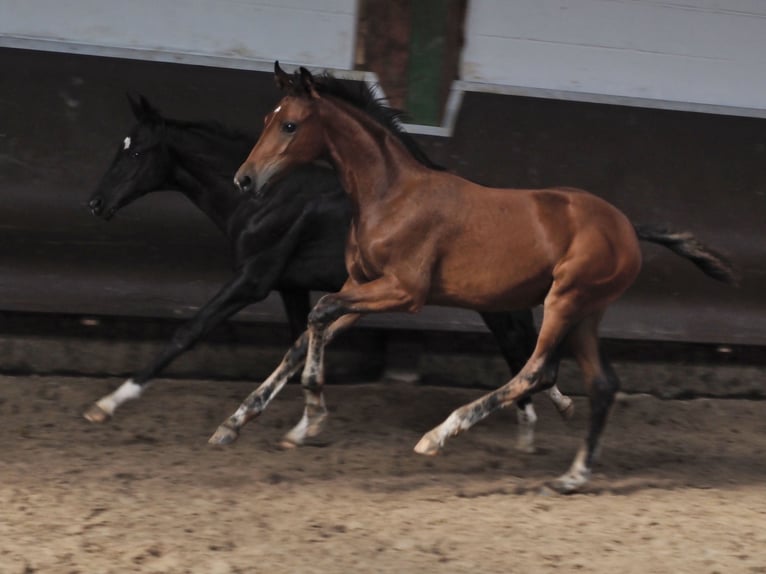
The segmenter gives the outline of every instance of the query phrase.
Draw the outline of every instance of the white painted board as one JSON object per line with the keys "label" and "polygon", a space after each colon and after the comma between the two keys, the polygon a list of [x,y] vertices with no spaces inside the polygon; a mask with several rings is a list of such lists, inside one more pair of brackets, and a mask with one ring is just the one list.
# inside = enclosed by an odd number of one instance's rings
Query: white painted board
{"label": "white painted board", "polygon": [[461,64],[462,81],[484,85],[518,87],[518,92],[533,95],[537,92],[586,99],[585,95],[613,96],[617,100],[677,103],[737,109],[748,115],[748,110],[766,110],[766,0],[471,0],[466,25],[466,42]]}
{"label": "white painted board", "polygon": [[213,63],[228,60],[266,62],[280,61],[324,68],[352,69],[353,63],[357,9],[357,0],[62,0],[0,0],[0,46],[25,47],[110,55],[128,54],[145,58],[194,62],[195,58],[209,58]]}

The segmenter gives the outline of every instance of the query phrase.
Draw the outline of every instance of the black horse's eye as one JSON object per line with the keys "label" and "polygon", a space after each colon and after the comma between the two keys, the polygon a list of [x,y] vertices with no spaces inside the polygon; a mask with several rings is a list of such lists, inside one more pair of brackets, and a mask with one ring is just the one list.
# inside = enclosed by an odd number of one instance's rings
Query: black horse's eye
{"label": "black horse's eye", "polygon": [[138,158],[141,154],[141,152],[137,150],[135,150],[131,152],[131,157],[136,158]]}
{"label": "black horse's eye", "polygon": [[297,124],[293,122],[284,122],[282,125],[282,131],[286,133],[291,134],[295,132],[297,128]]}

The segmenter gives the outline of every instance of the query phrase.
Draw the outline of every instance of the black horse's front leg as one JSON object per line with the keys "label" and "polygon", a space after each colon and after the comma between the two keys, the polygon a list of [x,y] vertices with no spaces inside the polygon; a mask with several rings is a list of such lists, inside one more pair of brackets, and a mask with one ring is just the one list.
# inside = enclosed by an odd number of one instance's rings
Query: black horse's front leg
{"label": "black horse's front leg", "polygon": [[167,366],[180,355],[193,346],[205,335],[222,322],[247,305],[263,298],[264,289],[254,284],[246,274],[242,273],[230,281],[186,323],[176,330],[170,342],[155,360],[145,368],[127,380],[115,391],[101,398],[85,411],[84,417],[91,422],[103,423],[110,419],[118,407],[129,400],[137,399],[152,380]]}

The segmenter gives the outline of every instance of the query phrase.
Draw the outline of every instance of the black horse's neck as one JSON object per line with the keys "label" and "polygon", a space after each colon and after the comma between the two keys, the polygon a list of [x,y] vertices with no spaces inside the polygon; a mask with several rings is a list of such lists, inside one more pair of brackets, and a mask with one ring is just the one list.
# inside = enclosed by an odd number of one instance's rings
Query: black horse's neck
{"label": "black horse's neck", "polygon": [[229,131],[214,124],[186,124],[178,122],[166,124],[166,141],[173,163],[172,175],[174,187],[183,193],[198,207],[226,234],[230,220],[243,197],[234,186],[232,179],[239,165],[247,156],[255,139],[245,135]]}

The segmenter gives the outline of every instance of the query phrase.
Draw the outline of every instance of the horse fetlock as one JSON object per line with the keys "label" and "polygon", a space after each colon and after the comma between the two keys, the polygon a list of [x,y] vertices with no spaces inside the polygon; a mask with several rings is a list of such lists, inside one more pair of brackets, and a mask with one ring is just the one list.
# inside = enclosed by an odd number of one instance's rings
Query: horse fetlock
{"label": "horse fetlock", "polygon": [[529,402],[522,411],[522,409],[517,410],[518,427],[516,445],[515,447],[518,451],[531,454],[537,452],[534,443],[534,430],[537,419],[533,406]]}
{"label": "horse fetlock", "polygon": [[559,402],[556,403],[556,407],[559,414],[563,420],[568,420],[572,418],[574,414],[575,410],[575,406],[573,401],[570,397],[566,396],[562,396]]}

